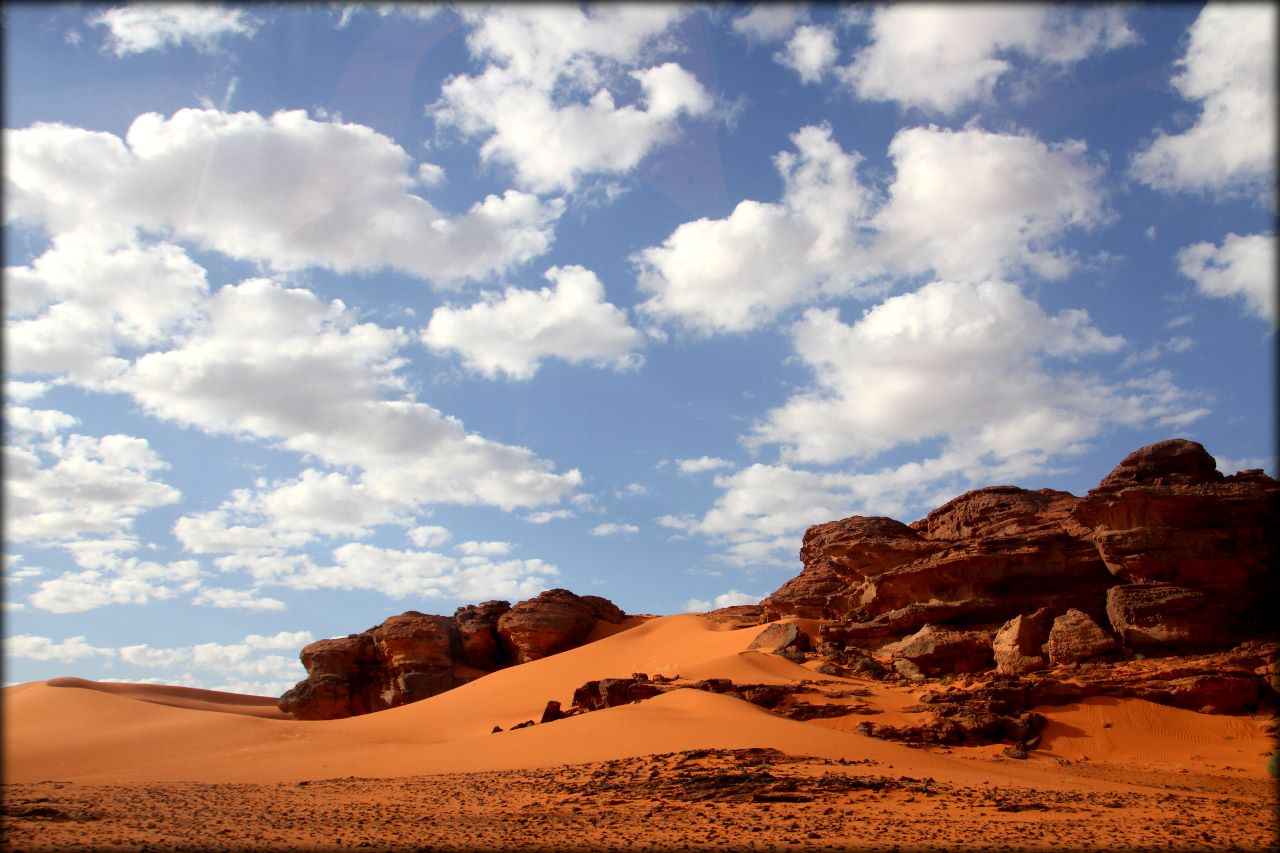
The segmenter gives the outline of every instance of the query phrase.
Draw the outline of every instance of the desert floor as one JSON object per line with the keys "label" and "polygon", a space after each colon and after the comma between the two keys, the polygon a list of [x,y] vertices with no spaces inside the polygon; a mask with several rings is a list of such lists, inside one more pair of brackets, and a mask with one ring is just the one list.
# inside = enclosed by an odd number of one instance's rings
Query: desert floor
{"label": "desert floor", "polygon": [[[1273,746],[1257,718],[1200,714],[1135,700],[1098,699],[1040,710],[1051,722],[1028,760],[1005,758],[1000,746],[919,748],[865,737],[852,730],[860,721],[904,722],[921,688],[826,677],[777,656],[745,650],[761,628],[730,630],[694,615],[631,620],[624,630],[572,651],[499,672],[419,703],[364,717],[320,723],[281,719],[272,699],[183,688],[52,679],[4,689],[4,840],[8,849],[394,849],[398,850],[811,849],[1264,850],[1276,842],[1276,790],[1264,767]],[[797,723],[726,695],[678,689],[650,700],[493,735],[491,728],[538,718],[549,698],[569,706],[573,689],[589,679],[630,675],[634,672],[757,683],[812,682],[805,701],[856,703],[863,713]]]}

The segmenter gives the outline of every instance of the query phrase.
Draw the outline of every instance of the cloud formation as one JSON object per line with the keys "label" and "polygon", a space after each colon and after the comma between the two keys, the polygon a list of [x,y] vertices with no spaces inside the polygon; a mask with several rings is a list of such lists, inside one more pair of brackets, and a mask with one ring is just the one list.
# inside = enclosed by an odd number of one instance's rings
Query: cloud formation
{"label": "cloud formation", "polygon": [[1179,272],[1195,282],[1198,292],[1210,297],[1240,299],[1249,313],[1272,324],[1273,329],[1277,324],[1276,286],[1277,254],[1275,235],[1246,235],[1228,234],[1220,246],[1204,241],[1180,249],[1177,258]]}
{"label": "cloud formation", "polygon": [[1264,196],[1274,194],[1276,154],[1276,51],[1277,9],[1272,3],[1242,4],[1208,3],[1190,28],[1186,52],[1179,62],[1180,71],[1172,80],[1173,86],[1186,100],[1198,102],[1202,110],[1192,126],[1178,133],[1159,132],[1150,145],[1133,157],[1132,170],[1138,179],[1160,190],[1214,192],[1255,190]]}
{"label": "cloud formation", "polygon": [[[458,10],[473,28],[467,42],[473,57],[488,63],[479,75],[455,75],[446,81],[432,113],[439,124],[456,128],[467,137],[484,139],[478,150],[482,159],[511,168],[518,186],[540,193],[573,192],[588,175],[625,175],[657,147],[675,140],[681,118],[707,115],[713,105],[711,96],[691,73],[672,61],[648,65],[648,55],[661,37],[689,11],[680,6],[655,5],[576,6],[465,8]],[[630,92],[629,103],[617,102],[622,92]]]}
{"label": "cloud formation", "polygon": [[108,29],[107,47],[118,57],[152,51],[160,51],[187,44],[204,53],[212,53],[219,49],[223,39],[234,36],[252,37],[261,23],[246,12],[213,4],[136,4],[112,8],[89,18],[87,23]]}
{"label": "cloud formation", "polygon": [[124,138],[50,122],[5,132],[6,220],[42,225],[53,235],[71,234],[103,243],[128,243],[139,228],[284,271],[320,266],[341,273],[394,269],[444,285],[491,276],[524,263],[548,250],[563,203],[515,191],[489,196],[460,215],[446,215],[414,192],[413,159],[391,139],[363,125],[311,119],[302,110],[282,111],[266,117],[250,112],[230,113],[212,109],[182,109],[167,118],[152,112],[136,117]]}
{"label": "cloud formation", "polygon": [[554,286],[536,291],[508,288],[501,294],[485,293],[483,300],[465,308],[442,307],[435,310],[420,339],[433,350],[461,353],[466,367],[489,378],[505,377],[518,380],[533,378],[545,358],[559,358],[574,364],[585,362],[622,369],[638,366],[641,357],[632,351],[644,344],[642,335],[628,324],[625,313],[605,300],[605,289],[593,272],[580,266],[550,267],[544,275]]}

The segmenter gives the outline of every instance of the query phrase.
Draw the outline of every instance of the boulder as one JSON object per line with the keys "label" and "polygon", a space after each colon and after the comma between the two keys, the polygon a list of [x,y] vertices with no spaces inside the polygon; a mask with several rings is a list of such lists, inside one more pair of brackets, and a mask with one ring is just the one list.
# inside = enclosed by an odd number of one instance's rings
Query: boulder
{"label": "boulder", "polygon": [[1088,614],[1076,609],[1072,609],[1053,620],[1046,646],[1050,662],[1054,666],[1077,663],[1116,651],[1119,645],[1114,638],[1097,624]]}
{"label": "boulder", "polygon": [[1217,588],[1195,589],[1165,584],[1127,584],[1111,588],[1107,593],[1106,612],[1112,628],[1126,647],[1138,650],[1161,648],[1191,649],[1229,646],[1245,638],[1245,627],[1237,617],[1241,608],[1240,603]]}
{"label": "boulder", "polygon": [[944,630],[927,625],[911,636],[881,649],[881,653],[890,655],[894,668],[905,677],[914,678],[932,677],[983,671],[992,668],[992,654],[991,635],[985,632]]}
{"label": "boulder", "polygon": [[1045,648],[1052,624],[1051,611],[1047,608],[1041,608],[1030,614],[1019,615],[1008,621],[997,631],[992,642],[993,652],[997,672],[1004,674],[1020,674],[1048,668],[1049,659]]}
{"label": "boulder", "polygon": [[598,608],[566,589],[552,589],[515,606],[498,619],[498,637],[503,652],[512,663],[519,664],[535,660],[581,645],[595,627]]}
{"label": "boulder", "polygon": [[793,623],[775,623],[762,630],[747,648],[752,650],[778,654],[782,654],[790,650],[801,653],[810,649],[810,641],[808,635],[802,631]]}

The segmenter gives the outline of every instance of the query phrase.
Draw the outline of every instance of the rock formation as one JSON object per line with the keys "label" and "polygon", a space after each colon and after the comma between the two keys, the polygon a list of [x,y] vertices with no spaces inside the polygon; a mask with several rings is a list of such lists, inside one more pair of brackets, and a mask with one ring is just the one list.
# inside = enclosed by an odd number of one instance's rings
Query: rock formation
{"label": "rock formation", "polygon": [[507,601],[493,601],[461,607],[450,617],[407,611],[361,633],[314,642],[302,649],[300,658],[309,676],[279,698],[279,709],[301,720],[336,719],[395,707],[436,695],[499,668],[544,657],[582,644],[600,620],[617,624],[626,615],[609,600],[595,596],[578,596],[568,590],[552,589],[513,607]]}
{"label": "rock formation", "polygon": [[876,657],[902,675],[919,678],[994,668],[1007,676],[1098,661],[1220,652],[1265,633],[1275,610],[1280,483],[1258,469],[1222,476],[1213,458],[1196,442],[1174,438],[1134,451],[1083,498],[1065,492],[998,486],[967,492],[909,525],[885,518],[856,517],[815,525],[806,532],[800,554],[804,570],[760,603],[765,620],[794,617],[827,619],[821,630],[823,654],[842,666],[849,654]]}

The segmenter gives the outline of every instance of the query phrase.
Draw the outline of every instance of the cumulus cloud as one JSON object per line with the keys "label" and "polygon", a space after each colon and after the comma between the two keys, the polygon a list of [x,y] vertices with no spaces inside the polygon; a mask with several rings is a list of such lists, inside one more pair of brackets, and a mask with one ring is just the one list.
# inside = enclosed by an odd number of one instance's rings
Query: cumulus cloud
{"label": "cumulus cloud", "polygon": [[990,451],[1007,456],[1022,451],[1063,451],[1095,432],[1100,419],[1097,381],[1048,370],[1045,362],[1119,350],[1123,339],[1102,335],[1084,311],[1068,310],[1051,317],[1012,284],[994,281],[974,285],[937,280],[914,292],[887,299],[849,326],[839,321],[836,310],[810,310],[791,332],[798,355],[814,372],[818,387],[795,396],[766,416],[753,435],[754,444],[780,443],[786,460],[825,463],[874,455],[896,445],[939,436],[970,436]]}
{"label": "cumulus cloud", "polygon": [[113,247],[82,236],[57,236],[51,248],[28,265],[5,269],[7,325],[4,344],[7,369],[18,375],[65,376],[86,385],[96,385],[119,373],[127,363],[117,354],[167,343],[191,321],[208,290],[205,271],[178,246],[161,242],[144,246],[133,240]]}
{"label": "cumulus cloud", "polygon": [[626,523],[615,523],[611,522],[601,524],[594,527],[590,530],[590,535],[598,537],[618,536],[620,535],[625,536],[635,534],[639,532],[640,528],[634,524]]}
{"label": "cumulus cloud", "polygon": [[678,321],[699,332],[742,332],[762,326],[789,308],[836,296],[875,294],[886,277],[916,275],[931,271],[940,276],[972,281],[1031,273],[1052,279],[1066,274],[1076,262],[1056,245],[1071,230],[1092,227],[1108,220],[1101,184],[1102,170],[1089,162],[1082,142],[1047,144],[1028,134],[990,132],[971,127],[956,131],[930,126],[903,129],[888,147],[896,170],[883,201],[857,178],[861,154],[843,151],[826,126],[807,126],[791,137],[797,151],[780,153],[775,162],[786,183],[780,202],[742,201],[725,220],[700,219],[680,225],[661,245],[644,249],[633,257],[641,290],[652,294],[640,308],[655,318]]}
{"label": "cumulus cloud", "polygon": [[1199,102],[1202,111],[1190,128],[1178,133],[1159,132],[1151,144],[1133,158],[1132,171],[1138,179],[1160,190],[1217,192],[1255,189],[1267,194],[1274,193],[1276,153],[1276,51],[1277,8],[1271,3],[1243,4],[1208,3],[1189,29],[1186,54],[1179,60],[1180,71],[1172,80],[1174,88],[1187,100]]}
{"label": "cumulus cloud", "polygon": [[408,339],[402,331],[356,321],[341,302],[324,303],[310,292],[257,279],[219,289],[208,301],[206,321],[178,349],[144,354],[116,384],[155,416],[208,431],[266,440],[337,467],[356,467],[358,478],[312,472],[261,497],[265,514],[308,521],[312,528],[338,522],[351,532],[395,518],[395,507],[407,509],[434,502],[495,505],[507,509],[557,502],[582,480],[576,469],[560,475],[526,448],[500,444],[466,432],[460,422],[408,397],[398,371],[404,363],[395,353]]}
{"label": "cumulus cloud", "polygon": [[[456,75],[446,81],[433,113],[437,121],[472,137],[482,137],[481,158],[511,167],[519,185],[537,192],[574,191],[586,175],[629,173],[651,150],[676,138],[681,117],[706,115],[712,107],[711,97],[692,74],[672,62],[637,68],[657,40],[688,11],[684,7],[657,5],[579,7],[570,5],[530,8],[519,6],[459,10],[473,28],[467,42],[473,56],[489,64],[476,76]],[[618,91],[638,89],[634,103],[617,104]]]}
{"label": "cumulus cloud", "polygon": [[905,128],[896,135],[888,148],[896,170],[886,204],[877,212],[873,224],[878,233],[875,254],[880,262],[908,275],[932,270],[938,277],[974,280],[1029,272],[1047,278],[1062,278],[1073,266],[1072,258],[1053,247],[1069,229],[1093,227],[1107,221],[1102,188],[1103,170],[1088,161],[1084,142],[1045,143],[1028,134],[994,133],[972,128],[954,131],[932,127]]}
{"label": "cumulus cloud", "polygon": [[970,103],[990,100],[998,83],[1014,71],[1013,54],[1032,64],[1065,67],[1097,53],[1134,43],[1138,39],[1126,23],[1123,9],[1092,9],[1032,4],[937,4],[911,3],[878,6],[866,18],[869,42],[840,73],[859,99],[893,102],[951,115]]}
{"label": "cumulus cloud", "polygon": [[556,520],[562,520],[576,517],[576,513],[570,509],[565,508],[557,510],[541,511],[526,514],[523,518],[526,522],[534,524],[546,524]]}
{"label": "cumulus cloud", "polygon": [[[278,696],[307,675],[295,652],[314,639],[308,631],[282,632],[270,637],[254,634],[246,635],[241,642],[227,643],[206,642],[187,646],[158,648],[145,644],[126,645],[119,649],[119,657],[129,664],[142,668],[173,671],[173,675],[156,683],[179,683],[191,686],[248,694]],[[292,655],[262,654],[272,650],[290,650]]]}
{"label": "cumulus cloud", "polygon": [[693,612],[705,612],[710,610],[733,606],[755,604],[759,603],[764,596],[740,592],[734,588],[727,592],[717,596],[712,600],[705,600],[693,598],[688,599],[685,604],[686,611]]}
{"label": "cumulus cloud", "polygon": [[867,218],[873,196],[860,182],[856,173],[862,156],[842,150],[826,126],[807,126],[791,136],[796,152],[782,151],[774,161],[786,184],[780,203],[742,201],[725,220],[700,219],[680,225],[660,246],[646,248],[634,256],[640,289],[652,295],[640,308],[657,319],[673,319],[702,332],[742,332],[758,327],[786,308],[824,295],[852,292],[865,279],[857,229]]}
{"label": "cumulus cloud", "polygon": [[[1180,388],[1162,371],[1116,383],[1079,369],[1081,360],[1119,352],[1125,341],[1102,333],[1083,310],[1065,310],[1051,316],[1009,282],[973,283],[938,281],[884,301],[847,325],[834,310],[811,309],[790,329],[798,357],[814,372],[815,384],[766,414],[743,440],[753,450],[776,444],[781,460],[774,464],[759,463],[715,477],[721,493],[704,516],[665,516],[658,522],[668,528],[705,536],[724,548],[718,558],[736,565],[793,565],[796,537],[811,523],[855,514],[903,516],[937,505],[969,488],[996,482],[1014,482],[1084,450],[1090,440],[1109,429],[1157,424],[1181,429],[1207,412],[1194,394]],[[913,461],[887,464],[883,455],[907,444],[937,443],[936,453]],[[806,470],[803,464],[828,466],[853,463],[848,470]]]}
{"label": "cumulus cloud", "polygon": [[559,574],[558,568],[539,559],[500,559],[510,551],[509,542],[468,542],[459,544],[460,557],[427,550],[397,550],[360,543],[348,543],[333,550],[331,563],[321,565],[306,554],[242,553],[222,558],[217,562],[223,572],[248,572],[259,586],[273,585],[298,590],[326,589],[371,590],[396,599],[409,597],[461,601],[500,597],[515,600],[529,598],[548,588],[549,579]]}
{"label": "cumulus cloud", "polygon": [[152,509],[178,502],[181,492],[154,477],[170,466],[153,451],[146,439],[119,434],[94,436],[63,432],[77,423],[73,417],[57,410],[35,410],[13,405],[4,412],[11,431],[5,451],[5,537],[9,542],[59,546],[87,539],[129,539],[136,517]]}
{"label": "cumulus cloud", "polygon": [[5,655],[11,657],[68,663],[85,658],[100,656],[110,657],[116,654],[115,649],[91,646],[83,635],[71,637],[61,641],[55,641],[47,637],[21,634],[6,638],[4,643]]}
{"label": "cumulus cloud", "polygon": [[236,609],[252,611],[283,611],[287,609],[284,602],[274,598],[263,596],[253,590],[245,590],[223,587],[203,586],[191,600],[193,604],[211,606],[224,609]]}
{"label": "cumulus cloud", "polygon": [[774,57],[780,63],[796,71],[804,83],[817,83],[833,68],[839,55],[835,31],[828,27],[809,25],[797,27],[783,50]]}
{"label": "cumulus cloud", "polygon": [[733,462],[717,457],[702,456],[702,457],[675,460],[678,469],[681,474],[690,474],[701,473],[733,466]]}
{"label": "cumulus cloud", "polygon": [[749,12],[735,19],[730,26],[734,31],[754,41],[773,41],[783,39],[799,23],[807,19],[807,11],[804,4],[777,3],[759,3],[752,6]]}
{"label": "cumulus cloud", "polygon": [[552,267],[545,274],[553,286],[536,291],[508,288],[501,294],[487,293],[483,300],[467,308],[437,307],[421,337],[423,342],[433,350],[459,352],[468,368],[490,378],[504,376],[519,380],[533,378],[545,358],[559,358],[574,364],[584,362],[621,369],[636,366],[641,358],[632,351],[643,344],[643,335],[629,325],[624,312],[606,301],[604,287],[593,272],[580,266]]}
{"label": "cumulus cloud", "polygon": [[198,589],[200,570],[197,562],[188,560],[160,563],[129,558],[117,559],[101,567],[77,572],[67,572],[43,582],[29,600],[37,608],[55,613],[78,613],[116,604],[144,604],[153,600],[169,599],[179,592],[191,592]]}
{"label": "cumulus cloud", "polygon": [[1177,258],[1180,273],[1195,282],[1198,291],[1207,296],[1242,300],[1248,312],[1276,327],[1277,323],[1276,290],[1277,257],[1275,236],[1259,234],[1244,236],[1229,233],[1220,246],[1204,241],[1180,249]]}
{"label": "cumulus cloud", "polygon": [[124,243],[140,228],[285,271],[317,266],[343,273],[391,268],[442,284],[487,277],[521,264],[546,251],[563,204],[514,191],[488,197],[460,215],[445,215],[412,191],[415,181],[411,157],[392,140],[362,125],[310,119],[304,111],[280,111],[267,118],[252,112],[228,113],[213,109],[181,109],[167,119],[153,112],[137,116],[124,138],[48,122],[5,132],[6,220],[41,224],[53,234]]}
{"label": "cumulus cloud", "polygon": [[116,7],[90,17],[87,23],[108,29],[108,46],[117,57],[153,51],[163,51],[169,48],[189,44],[201,52],[211,53],[217,50],[224,38],[235,36],[252,37],[261,23],[242,10],[228,8],[213,4],[139,4]]}

